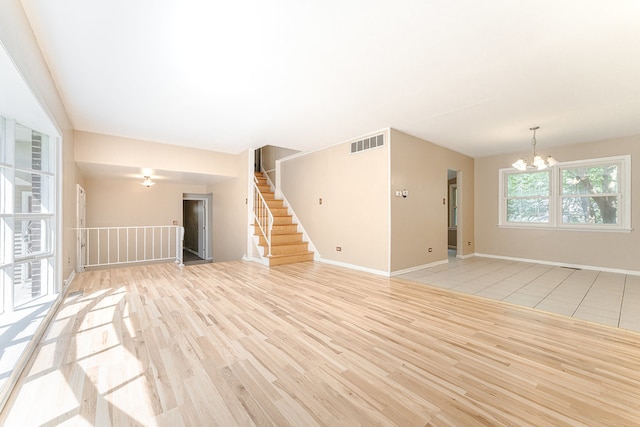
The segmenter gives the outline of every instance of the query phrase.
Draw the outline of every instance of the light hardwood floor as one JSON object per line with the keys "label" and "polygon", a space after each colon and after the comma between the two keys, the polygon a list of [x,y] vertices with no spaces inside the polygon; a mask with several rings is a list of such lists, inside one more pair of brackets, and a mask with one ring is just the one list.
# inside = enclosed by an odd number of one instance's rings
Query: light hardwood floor
{"label": "light hardwood floor", "polygon": [[312,262],[268,268],[258,264],[238,261],[177,268],[170,264],[124,268],[83,273],[75,279],[68,295],[0,420],[6,426],[49,425],[224,425],[332,426],[345,425],[458,425],[540,425],[637,426],[640,422],[640,334],[398,279],[390,279]]}

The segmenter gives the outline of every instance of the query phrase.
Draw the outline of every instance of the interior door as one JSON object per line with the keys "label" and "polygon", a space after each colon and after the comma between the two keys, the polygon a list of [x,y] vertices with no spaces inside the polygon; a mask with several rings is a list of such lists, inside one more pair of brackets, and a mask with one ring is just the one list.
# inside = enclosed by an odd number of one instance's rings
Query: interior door
{"label": "interior door", "polygon": [[79,272],[84,271],[84,266],[86,265],[87,247],[86,215],[86,192],[83,187],[77,184],[77,271]]}
{"label": "interior door", "polygon": [[188,251],[203,259],[206,259],[207,236],[206,231],[206,200],[200,199],[185,199],[183,202],[183,220],[185,232],[184,239],[184,248]]}

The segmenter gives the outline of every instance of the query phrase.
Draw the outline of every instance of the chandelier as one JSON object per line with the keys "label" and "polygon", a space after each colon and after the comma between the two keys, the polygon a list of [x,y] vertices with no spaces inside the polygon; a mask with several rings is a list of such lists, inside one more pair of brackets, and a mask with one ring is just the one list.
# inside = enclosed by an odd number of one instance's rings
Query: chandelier
{"label": "chandelier", "polygon": [[536,126],[529,129],[533,132],[532,142],[533,152],[531,156],[525,158],[521,158],[512,164],[513,167],[518,170],[523,171],[530,169],[534,169],[541,170],[545,169],[556,164],[557,162],[552,156],[548,155],[541,155],[536,152],[536,131],[541,127]]}
{"label": "chandelier", "polygon": [[156,183],[152,181],[150,176],[144,176],[144,179],[142,183],[141,181],[141,185],[142,185],[148,188]]}

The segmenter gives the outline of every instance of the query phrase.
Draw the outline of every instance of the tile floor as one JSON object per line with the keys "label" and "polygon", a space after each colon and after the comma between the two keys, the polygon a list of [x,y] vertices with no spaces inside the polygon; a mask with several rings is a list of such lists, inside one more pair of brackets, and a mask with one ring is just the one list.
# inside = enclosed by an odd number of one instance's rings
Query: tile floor
{"label": "tile floor", "polygon": [[569,268],[530,263],[478,257],[474,257],[463,260],[450,256],[449,263],[404,274],[397,277],[501,301],[630,330],[640,332],[640,276]]}

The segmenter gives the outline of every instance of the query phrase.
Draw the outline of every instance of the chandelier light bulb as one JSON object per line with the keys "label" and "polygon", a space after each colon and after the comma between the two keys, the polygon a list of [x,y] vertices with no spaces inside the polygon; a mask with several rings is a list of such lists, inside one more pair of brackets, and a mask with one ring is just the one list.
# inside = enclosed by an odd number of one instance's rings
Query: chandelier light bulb
{"label": "chandelier light bulb", "polygon": [[552,156],[548,155],[540,155],[536,153],[536,132],[539,126],[529,128],[533,131],[532,144],[533,152],[531,156],[527,158],[521,158],[512,164],[512,167],[517,170],[524,171],[531,169],[543,170],[549,167],[553,166],[558,163]]}

